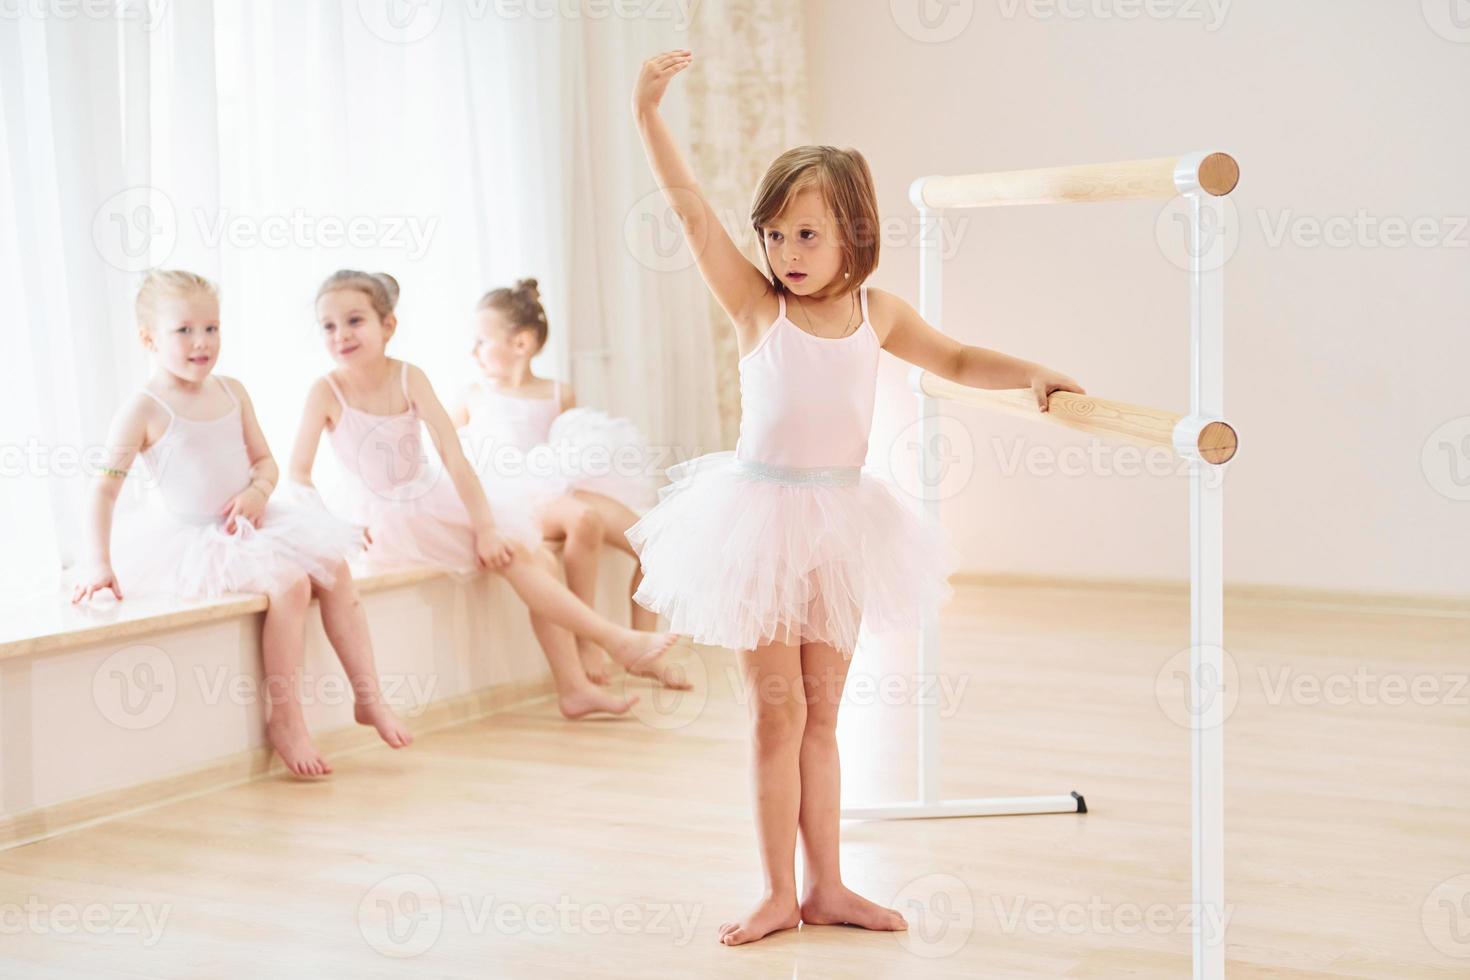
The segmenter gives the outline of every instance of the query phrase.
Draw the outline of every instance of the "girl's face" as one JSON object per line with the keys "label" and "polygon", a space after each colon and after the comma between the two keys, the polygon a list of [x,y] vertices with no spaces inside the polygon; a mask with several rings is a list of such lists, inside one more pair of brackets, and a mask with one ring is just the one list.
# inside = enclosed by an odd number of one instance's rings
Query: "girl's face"
{"label": "girl's face", "polygon": [[205,380],[217,362],[220,348],[219,310],[217,300],[201,290],[165,297],[156,304],[152,325],[145,331],[145,343],[155,354],[161,367],[182,381],[197,384]]}
{"label": "girl's face", "polygon": [[396,325],[396,318],[391,314],[385,318],[379,316],[366,292],[356,289],[340,289],[326,293],[317,302],[317,313],[327,351],[336,362],[345,367],[371,363],[384,357],[386,345]]}
{"label": "girl's face", "polygon": [[503,312],[492,308],[476,310],[472,353],[484,376],[494,380],[503,380],[513,377],[524,369],[534,355],[535,332],[530,330],[516,330]]}
{"label": "girl's face", "polygon": [[762,230],[766,254],[772,271],[789,292],[805,297],[820,293],[830,285],[841,282],[843,258],[842,241],[835,218],[818,187],[807,187],[795,194],[782,212]]}

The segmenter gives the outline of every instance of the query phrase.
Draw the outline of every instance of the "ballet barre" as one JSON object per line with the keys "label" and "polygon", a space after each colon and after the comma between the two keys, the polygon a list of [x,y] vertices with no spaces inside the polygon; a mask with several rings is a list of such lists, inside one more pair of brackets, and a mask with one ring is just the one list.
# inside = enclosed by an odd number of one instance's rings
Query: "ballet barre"
{"label": "ballet barre", "polygon": [[1238,447],[1238,438],[1234,427],[1222,419],[1198,419],[1164,410],[1101,399],[1066,391],[1054,391],[1047,399],[1048,412],[1040,413],[1032,389],[976,389],[924,372],[919,372],[917,385],[919,390],[932,398],[962,403],[1008,415],[1049,422],[1080,431],[1107,436],[1140,445],[1167,448],[1186,458],[1194,458],[1213,465],[1223,464],[1233,457]]}
{"label": "ballet barre", "polygon": [[[919,211],[919,310],[937,328],[941,326],[943,258],[938,231],[944,209],[1183,198],[1188,203],[1189,247],[1190,409],[1185,415],[1063,392],[1050,394],[1047,413],[1040,413],[1030,389],[1003,391],[967,388],[915,368],[909,375],[919,406],[919,479],[925,512],[937,521],[940,509],[931,458],[942,443],[936,407],[940,398],[1056,423],[1074,429],[1148,445],[1167,446],[1188,462],[1190,514],[1190,597],[1189,670],[1186,682],[1191,760],[1192,977],[1196,980],[1225,980],[1223,784],[1223,480],[1206,478],[1209,468],[1230,461],[1239,446],[1235,430],[1223,417],[1223,319],[1224,197],[1236,187],[1241,172],[1234,158],[1222,152],[1194,152],[1180,156],[1046,169],[918,178],[910,187],[910,199]],[[940,797],[940,707],[936,699],[918,711],[917,800],[841,810],[847,819],[893,819],[1088,812],[1086,799],[1075,790],[1054,795],[947,800]],[[937,676],[940,664],[938,610],[927,610],[920,621],[917,668],[921,677]]]}

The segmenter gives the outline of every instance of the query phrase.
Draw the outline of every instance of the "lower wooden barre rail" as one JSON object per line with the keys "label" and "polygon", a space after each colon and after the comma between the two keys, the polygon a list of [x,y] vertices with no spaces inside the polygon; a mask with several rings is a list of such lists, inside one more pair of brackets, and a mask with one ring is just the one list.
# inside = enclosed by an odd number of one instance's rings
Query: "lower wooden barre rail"
{"label": "lower wooden barre rail", "polygon": [[1031,389],[980,389],[959,384],[926,372],[918,372],[918,388],[931,397],[968,404],[1010,415],[1051,422],[1085,432],[1102,434],[1145,445],[1165,447],[1216,465],[1230,461],[1238,447],[1238,438],[1233,426],[1222,420],[1199,420],[1162,410],[1062,391],[1052,393],[1048,400],[1048,411],[1044,414],[1037,409],[1035,396]]}

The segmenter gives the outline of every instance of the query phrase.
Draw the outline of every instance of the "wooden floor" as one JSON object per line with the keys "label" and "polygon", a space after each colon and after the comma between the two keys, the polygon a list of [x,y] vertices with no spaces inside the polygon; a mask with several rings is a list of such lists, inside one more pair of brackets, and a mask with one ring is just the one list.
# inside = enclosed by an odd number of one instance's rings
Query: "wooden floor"
{"label": "wooden floor", "polygon": [[[1178,595],[966,586],[944,613],[947,689],[917,688],[909,650],[877,651],[856,666],[841,727],[848,802],[905,799],[912,790],[913,701],[935,693],[945,708],[947,796],[1085,793],[1089,814],[844,824],[844,870],[852,887],[900,907],[916,926],[905,937],[834,927],[801,928],[741,949],[719,947],[715,930],[750,904],[759,889],[745,767],[744,715],[729,653],[702,650],[689,662],[701,692],[681,699],[646,693],[641,719],[568,724],[544,701],[424,737],[405,753],[376,749],[337,759],[337,775],[315,785],[272,779],[164,806],[0,855],[0,977],[864,977],[1188,977],[1189,760],[1171,659],[1184,644],[1188,606]],[[1227,643],[1240,677],[1225,733],[1230,977],[1470,978],[1470,615],[1391,613],[1286,603],[1232,602],[1227,610]]]}

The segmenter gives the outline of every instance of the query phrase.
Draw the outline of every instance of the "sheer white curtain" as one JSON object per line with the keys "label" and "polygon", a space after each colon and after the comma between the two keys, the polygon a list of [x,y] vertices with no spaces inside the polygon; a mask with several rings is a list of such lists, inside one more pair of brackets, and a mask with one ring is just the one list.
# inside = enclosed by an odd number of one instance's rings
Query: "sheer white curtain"
{"label": "sheer white curtain", "polygon": [[[335,0],[201,3],[119,7],[111,18],[21,16],[0,21],[0,292],[7,299],[0,376],[0,539],[5,542],[0,588],[47,587],[78,553],[83,474],[72,458],[102,444],[110,413],[149,371],[132,326],[131,301],[141,270],[157,265],[193,269],[219,281],[223,292],[221,371],[245,381],[277,458],[284,462],[308,382],[331,366],[314,329],[311,298],[320,279],[341,266],[391,272],[404,287],[392,352],[422,366],[445,396],[474,373],[468,356],[470,311],[483,290],[530,274],[540,279],[553,333],[537,369],[572,380],[585,402],[634,418],[674,458],[719,447],[709,320],[696,272],[649,263],[629,236],[630,216],[651,186],[626,106],[638,63],[654,51],[685,43],[677,4],[651,4],[635,17],[537,16],[535,7],[448,0],[441,5]],[[677,126],[682,109],[677,94],[669,107]]]}

